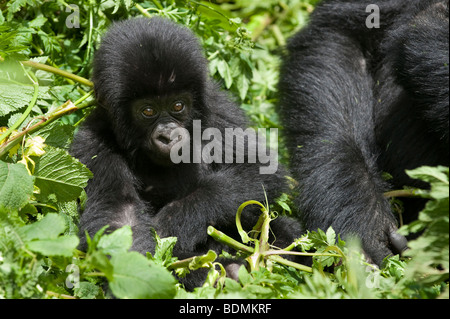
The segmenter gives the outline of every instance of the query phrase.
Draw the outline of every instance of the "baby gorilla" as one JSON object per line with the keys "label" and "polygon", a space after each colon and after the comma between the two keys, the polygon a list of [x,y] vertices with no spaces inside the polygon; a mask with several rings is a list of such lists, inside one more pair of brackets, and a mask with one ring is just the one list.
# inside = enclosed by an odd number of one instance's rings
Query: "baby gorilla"
{"label": "baby gorilla", "polygon": [[[248,200],[265,201],[264,188],[270,203],[286,189],[284,173],[280,167],[275,174],[260,174],[258,163],[229,163],[222,155],[222,160],[209,163],[205,161],[174,164],[171,158],[171,149],[179,143],[182,135],[177,133],[178,129],[187,131],[193,137],[194,121],[201,121],[202,128],[212,128],[225,136],[225,128],[245,130],[247,125],[244,114],[209,77],[207,63],[198,40],[188,29],[161,18],[144,19],[138,18],[114,24],[105,36],[94,60],[93,79],[98,106],[78,131],[70,152],[89,168],[95,175],[86,188],[88,198],[79,224],[83,238],[86,230],[91,236],[107,224],[110,232],[125,225],[131,225],[133,233],[132,250],[144,253],[153,251],[155,245],[150,231],[153,227],[161,237],[176,236],[178,240],[173,253],[180,258],[206,253],[210,248],[219,252],[225,248],[206,235],[209,224],[238,239],[235,223],[235,215],[239,205]],[[271,225],[279,247],[290,243],[302,233],[297,222],[280,216]],[[256,206],[243,213],[243,228],[250,230],[257,222],[260,211]],[[255,147],[254,141],[247,136],[244,143],[248,148]],[[202,283],[197,278],[184,283],[191,287]],[[86,247],[86,240],[82,238],[82,248]],[[238,156],[235,151],[233,158]]]}

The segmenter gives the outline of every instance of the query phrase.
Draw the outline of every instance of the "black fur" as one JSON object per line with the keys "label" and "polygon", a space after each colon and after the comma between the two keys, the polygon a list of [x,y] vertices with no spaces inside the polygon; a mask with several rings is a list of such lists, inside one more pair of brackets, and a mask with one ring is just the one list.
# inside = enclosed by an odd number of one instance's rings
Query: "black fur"
{"label": "black fur", "polygon": [[[167,96],[185,91],[192,95],[192,104],[187,118],[175,122],[188,129],[192,135],[192,120],[201,120],[202,128],[217,128],[223,133],[226,128],[246,127],[247,123],[243,113],[217,85],[213,83],[207,73],[207,63],[198,40],[188,29],[161,18],[145,19],[141,18],[115,23],[105,36],[95,57],[93,79],[97,99],[100,105],[88,118],[76,136],[70,152],[94,172],[94,177],[87,186],[88,199],[79,225],[82,235],[86,230],[91,236],[105,225],[110,225],[109,232],[127,224],[133,227],[133,249],[142,253],[154,251],[154,243],[151,237],[150,228],[154,228],[161,237],[176,236],[178,240],[173,253],[180,258],[206,253],[209,248],[220,252],[224,248],[207,235],[207,227],[211,225],[224,232],[238,238],[235,225],[235,216],[238,206],[248,200],[265,201],[264,188],[270,203],[286,188],[283,168],[273,175],[260,175],[258,164],[203,164],[157,165],[147,146],[149,136],[156,125],[140,123],[133,114],[132,106],[135,101],[144,98],[162,100]],[[300,235],[300,226],[292,220],[280,217],[272,224],[279,247],[287,244]],[[248,231],[256,224],[260,211],[254,206],[243,214],[244,226]],[[197,277],[185,282],[190,288],[201,283]]]}
{"label": "black fur", "polygon": [[[391,211],[389,201],[382,195],[386,190],[418,185],[405,175],[405,169],[412,169],[424,165],[448,165],[449,161],[449,30],[449,14],[448,1],[430,0],[388,0],[370,1],[333,0],[321,2],[313,13],[309,25],[290,40],[282,68],[279,86],[280,96],[280,110],[292,159],[292,170],[300,185],[297,203],[302,213],[307,229],[327,229],[331,224],[338,233],[359,235],[368,259],[380,264],[385,256],[395,251],[397,223]],[[380,28],[366,28],[366,20],[370,13],[365,10],[369,4],[376,4],[380,9]],[[405,219],[410,220],[420,207],[415,203],[406,207]],[[385,182],[381,172],[389,172],[394,178]]]}

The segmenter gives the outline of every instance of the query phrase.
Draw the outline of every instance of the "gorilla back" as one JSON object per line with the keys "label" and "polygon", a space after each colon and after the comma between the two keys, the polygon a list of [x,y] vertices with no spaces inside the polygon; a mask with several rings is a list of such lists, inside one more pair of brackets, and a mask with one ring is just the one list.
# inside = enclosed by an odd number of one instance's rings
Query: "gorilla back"
{"label": "gorilla back", "polygon": [[[182,258],[205,253],[211,248],[220,252],[223,248],[207,236],[207,227],[211,225],[238,238],[234,217],[240,204],[250,199],[264,201],[263,185],[271,202],[285,189],[284,173],[282,169],[271,175],[260,175],[258,163],[187,163],[174,164],[170,155],[172,148],[182,136],[173,133],[178,129],[187,130],[193,137],[193,120],[201,120],[203,128],[212,128],[224,134],[225,128],[246,128],[246,120],[243,113],[212,81],[208,75],[207,63],[198,40],[188,29],[161,18],[145,19],[141,18],[115,23],[105,36],[94,60],[93,83],[99,105],[87,119],[78,133],[70,151],[93,172],[94,176],[86,188],[88,199],[80,221],[80,228],[82,235],[86,230],[91,236],[105,225],[109,225],[108,232],[128,224],[132,227],[133,235],[132,249],[144,253],[155,250],[150,228],[154,228],[160,237],[173,236],[178,238],[174,251],[175,256]],[[273,224],[278,244],[288,244],[300,234],[300,227],[292,220],[279,218]],[[260,210],[256,209],[246,215],[245,227],[251,228],[257,221]]]}
{"label": "gorilla back", "polygon": [[[422,165],[449,165],[448,139],[449,135],[449,16],[448,1],[420,0],[388,0],[372,1],[370,7],[365,1],[331,0],[322,2],[313,13],[309,25],[290,40],[287,55],[282,66],[279,86],[280,96],[279,108],[292,158],[292,170],[300,185],[297,201],[308,229],[333,227],[338,233],[358,235],[368,258],[378,264],[389,254],[404,249],[406,242],[396,233],[397,225],[389,204],[383,193],[393,187],[400,188],[417,185],[405,175],[405,169],[412,169]],[[382,179],[382,171],[390,173],[393,178],[389,183]],[[406,208],[417,212],[420,207],[415,204]],[[407,218],[413,216],[415,212],[406,212]],[[374,14],[380,19],[371,20]]]}

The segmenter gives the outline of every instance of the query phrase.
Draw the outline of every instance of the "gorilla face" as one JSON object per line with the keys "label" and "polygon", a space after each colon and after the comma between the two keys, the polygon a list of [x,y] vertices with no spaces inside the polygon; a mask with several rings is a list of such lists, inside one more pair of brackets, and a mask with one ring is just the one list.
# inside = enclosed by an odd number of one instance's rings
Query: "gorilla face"
{"label": "gorilla face", "polygon": [[192,124],[191,112],[193,105],[193,98],[191,93],[183,93],[167,95],[150,98],[140,99],[132,103],[131,111],[135,125],[142,135],[140,148],[147,154],[154,164],[165,166],[174,165],[169,155],[173,146],[181,141],[183,135],[179,133],[182,129],[188,129]]}

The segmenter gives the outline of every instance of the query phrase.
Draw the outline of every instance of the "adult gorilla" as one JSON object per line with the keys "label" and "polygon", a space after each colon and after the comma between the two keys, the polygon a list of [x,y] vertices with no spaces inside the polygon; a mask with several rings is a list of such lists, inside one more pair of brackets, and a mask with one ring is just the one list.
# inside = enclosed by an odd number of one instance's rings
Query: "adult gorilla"
{"label": "adult gorilla", "polygon": [[[396,233],[397,225],[388,200],[382,194],[389,189],[417,185],[405,175],[405,169],[412,169],[422,165],[449,165],[449,12],[448,1],[420,0],[390,0],[370,1],[330,0],[319,4],[312,15],[310,24],[291,39],[281,72],[280,89],[280,111],[292,157],[292,170],[300,185],[297,203],[302,212],[307,229],[328,228],[331,224],[337,232],[357,235],[362,240],[363,248],[369,259],[378,264],[389,254],[404,249],[406,241]],[[416,203],[405,203],[407,221],[421,207]],[[388,172],[394,179],[385,182],[381,172]]]}

